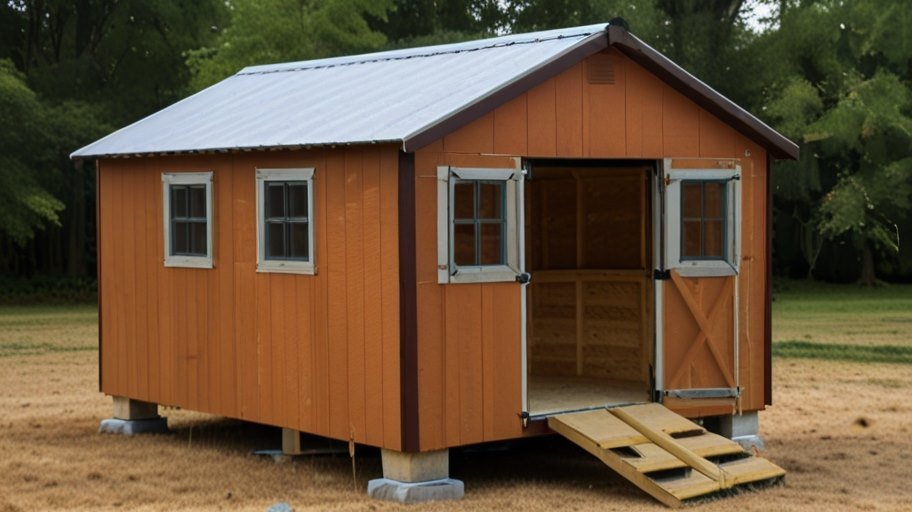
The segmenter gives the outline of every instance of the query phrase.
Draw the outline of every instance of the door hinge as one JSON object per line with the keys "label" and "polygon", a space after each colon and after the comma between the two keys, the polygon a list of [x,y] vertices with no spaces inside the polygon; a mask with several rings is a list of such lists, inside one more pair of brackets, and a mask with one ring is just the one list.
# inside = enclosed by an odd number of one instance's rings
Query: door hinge
{"label": "door hinge", "polygon": [[527,428],[529,423],[530,418],[530,414],[526,411],[522,411],[519,415],[521,420],[522,426],[523,429]]}
{"label": "door hinge", "polygon": [[671,390],[665,390],[664,395],[670,397],[682,399],[701,399],[724,398],[739,398],[741,394],[740,386],[733,388],[698,388]]}
{"label": "door hinge", "polygon": [[653,276],[655,280],[666,280],[671,279],[670,270],[666,269],[661,270],[656,268],[654,271],[654,276]]}

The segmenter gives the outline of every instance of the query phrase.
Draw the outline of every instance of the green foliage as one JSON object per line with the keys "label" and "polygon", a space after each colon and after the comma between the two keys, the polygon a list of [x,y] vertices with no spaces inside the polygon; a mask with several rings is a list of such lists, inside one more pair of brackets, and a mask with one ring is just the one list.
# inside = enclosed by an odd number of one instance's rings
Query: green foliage
{"label": "green foliage", "polygon": [[507,28],[506,14],[501,3],[489,0],[457,0],[445,2],[434,0],[394,0],[392,8],[383,19],[367,16],[370,26],[384,34],[388,41],[382,48],[383,50],[454,43],[493,36]]}
{"label": "green foliage", "polygon": [[188,73],[184,65],[182,52],[204,45],[213,38],[224,16],[225,9],[222,0],[158,0],[153,2],[142,0],[112,0],[92,2],[74,2],[67,0],[51,0],[43,2],[27,2],[22,9],[0,8],[13,11],[21,36],[9,53],[19,69],[28,75],[29,84],[39,95],[50,100],[87,102],[104,107],[104,117],[117,125],[128,123],[167,105],[183,95]]}
{"label": "green foliage", "polygon": [[858,168],[849,167],[841,172],[834,187],[822,199],[819,210],[819,229],[824,236],[834,238],[848,234],[859,240],[870,241],[880,247],[898,251],[898,236],[895,219],[906,214],[912,207],[912,158],[905,157],[912,151],[912,121],[904,114],[912,108],[912,94],[899,78],[888,71],[880,70],[868,80],[852,81],[850,87],[834,107],[809,126],[812,135],[820,140],[822,148],[830,154],[851,155],[858,158]]}
{"label": "green foliage", "polygon": [[230,24],[220,35],[214,45],[188,51],[186,61],[192,75],[190,87],[197,90],[217,82],[249,65],[292,61],[371,51],[386,43],[386,37],[369,26],[368,17],[383,20],[392,5],[392,0],[234,0],[230,2]]}
{"label": "green foliage", "polygon": [[34,276],[29,278],[11,277],[0,277],[0,304],[10,305],[33,304],[71,304],[94,303],[97,299],[97,282],[94,278],[78,277]]}
{"label": "green foliage", "polygon": [[41,186],[36,174],[42,170],[32,166],[38,162],[34,156],[43,150],[49,139],[42,129],[47,112],[34,93],[26,86],[24,76],[15,70],[10,60],[1,60],[0,65],[0,133],[6,134],[0,140],[0,208],[0,232],[5,234],[21,245],[33,236],[34,231],[50,224],[59,224],[59,213],[65,206]]}
{"label": "green foliage", "polygon": [[0,3],[0,128],[3,134],[0,145],[0,272],[27,274],[37,271],[82,275],[94,273],[93,250],[95,174],[88,169],[75,168],[67,155],[77,148],[174,101],[185,93],[189,72],[185,66],[183,51],[205,45],[214,37],[225,11],[224,0],[106,0],[94,1],[46,0],[39,3],[21,0]]}
{"label": "green foliage", "polygon": [[508,15],[513,29],[518,32],[540,30],[606,22],[619,17],[627,22],[632,32],[645,41],[654,45],[659,43],[659,37],[666,19],[655,0],[585,0],[581,1],[565,0],[514,0],[506,2]]}
{"label": "green foliage", "polygon": [[[907,156],[912,154],[912,94],[909,61],[912,44],[903,23],[912,20],[912,4],[901,0],[877,1],[870,0],[854,2],[821,1],[796,4],[782,13],[780,27],[757,43],[769,49],[769,61],[776,73],[767,110],[777,128],[803,144],[803,155],[798,163],[781,164],[776,172],[778,208],[791,211],[804,232],[803,239],[814,239],[814,235],[833,241],[850,241],[864,257],[863,280],[874,282],[872,250],[881,250],[885,258],[895,258],[899,249],[899,223],[912,219],[912,163]],[[803,251],[813,271],[816,252]]]}
{"label": "green foliage", "polygon": [[785,135],[794,139],[800,139],[804,137],[807,126],[819,117],[824,109],[823,101],[817,89],[809,82],[802,78],[796,78],[787,85],[781,92],[778,98],[769,107],[767,114],[778,120],[777,124],[779,131]]}
{"label": "green foliage", "polygon": [[[68,159],[70,151],[250,65],[461,41],[494,35],[605,22],[622,16],[633,33],[724,94],[803,145],[800,161],[779,163],[774,169],[777,260],[814,269],[821,253],[848,254],[841,266],[854,267],[861,258],[870,267],[871,251],[880,251],[879,268],[911,269],[897,233],[912,233],[912,121],[912,32],[912,3],[904,0],[754,0],[386,0],[46,0],[39,2],[17,0],[0,4],[0,178],[0,272],[92,273],[95,186],[91,167],[76,169]],[[748,15],[759,3],[773,8],[763,31],[748,23]]]}

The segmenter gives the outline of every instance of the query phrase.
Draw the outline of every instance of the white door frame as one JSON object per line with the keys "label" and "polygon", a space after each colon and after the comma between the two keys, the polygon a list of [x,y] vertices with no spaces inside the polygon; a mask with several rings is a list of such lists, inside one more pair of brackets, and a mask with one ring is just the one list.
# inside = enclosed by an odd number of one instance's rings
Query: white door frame
{"label": "white door frame", "polygon": [[[527,169],[524,165],[522,158],[515,158],[515,164],[520,176],[517,185],[518,190],[516,203],[517,213],[518,260],[519,271],[522,275],[527,273],[525,257],[526,252],[525,239],[526,224],[524,210],[526,187]],[[525,415],[529,410],[528,390],[527,329],[528,318],[527,313],[527,307],[528,281],[520,284],[521,330],[521,392],[522,408],[521,413]],[[524,416],[523,421],[527,420]]]}
{"label": "white door frame", "polygon": [[655,170],[652,177],[653,235],[653,251],[654,321],[653,386],[651,400],[662,403],[662,392],[664,388],[664,333],[663,326],[664,310],[663,295],[664,279],[659,279],[659,274],[666,271],[664,263],[665,243],[664,229],[665,213],[664,181],[665,173],[665,162],[661,160],[655,162]]}

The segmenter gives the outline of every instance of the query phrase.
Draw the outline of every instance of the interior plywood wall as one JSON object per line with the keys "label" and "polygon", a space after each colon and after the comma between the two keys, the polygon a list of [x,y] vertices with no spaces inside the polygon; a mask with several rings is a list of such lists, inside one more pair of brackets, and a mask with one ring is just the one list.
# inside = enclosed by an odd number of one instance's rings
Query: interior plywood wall
{"label": "interior plywood wall", "polygon": [[533,274],[529,328],[530,372],[534,375],[566,376],[571,375],[629,381],[645,381],[648,377],[650,326],[649,297],[647,230],[648,214],[647,204],[648,174],[641,168],[536,168],[527,188],[527,260]]}

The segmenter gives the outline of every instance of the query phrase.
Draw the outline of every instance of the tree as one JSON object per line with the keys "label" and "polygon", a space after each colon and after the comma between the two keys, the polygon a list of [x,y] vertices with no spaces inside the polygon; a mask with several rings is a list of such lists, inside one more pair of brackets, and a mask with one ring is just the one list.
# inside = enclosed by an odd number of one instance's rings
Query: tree
{"label": "tree", "polygon": [[665,17],[659,9],[655,0],[585,0],[581,1],[563,0],[512,0],[507,3],[512,25],[519,32],[601,23],[617,18],[623,18],[629,25],[632,33],[654,46],[657,42]]}
{"label": "tree", "polygon": [[229,25],[212,45],[189,52],[187,62],[192,74],[191,88],[198,90],[230,76],[246,66],[317,58],[375,50],[387,41],[384,35],[370,27],[367,17],[383,20],[392,5],[392,0],[233,0],[229,2],[230,18]]}
{"label": "tree", "polygon": [[38,176],[40,172],[41,154],[48,141],[41,129],[42,122],[47,115],[43,106],[25,83],[25,77],[17,71],[9,60],[0,60],[0,132],[5,134],[0,140],[0,225],[0,231],[21,246],[34,235],[35,231],[48,225],[60,223],[59,214],[65,205],[41,186]]}
{"label": "tree", "polygon": [[[898,254],[898,223],[912,212],[912,119],[912,101],[910,61],[912,42],[904,30],[912,20],[912,6],[901,0],[875,2],[870,0],[855,2],[824,1],[787,6],[780,15],[780,27],[763,42],[770,50],[781,77],[768,108],[779,128],[788,135],[804,143],[802,160],[778,166],[776,180],[780,185],[777,194],[783,204],[794,209],[806,229],[827,240],[847,239],[856,249],[860,263],[860,281],[865,284],[875,284],[875,254],[890,257]],[[808,261],[813,272],[815,257]]]}
{"label": "tree", "polygon": [[214,36],[224,12],[223,0],[161,0],[154,2],[137,0],[14,0],[0,4],[0,59],[6,59],[2,72],[6,92],[0,100],[6,110],[0,122],[4,131],[0,192],[13,194],[18,201],[2,201],[4,225],[0,230],[0,272],[87,275],[93,274],[94,172],[74,165],[67,157],[71,151],[111,131],[111,127],[124,125],[161,108],[185,94],[189,73],[184,64],[183,51],[205,45]]}
{"label": "tree", "polygon": [[509,29],[507,16],[502,2],[494,0],[395,0],[385,19],[380,19],[369,16],[367,18],[372,27],[385,35],[388,41],[381,49],[392,49],[435,45],[459,42],[493,36]]}

